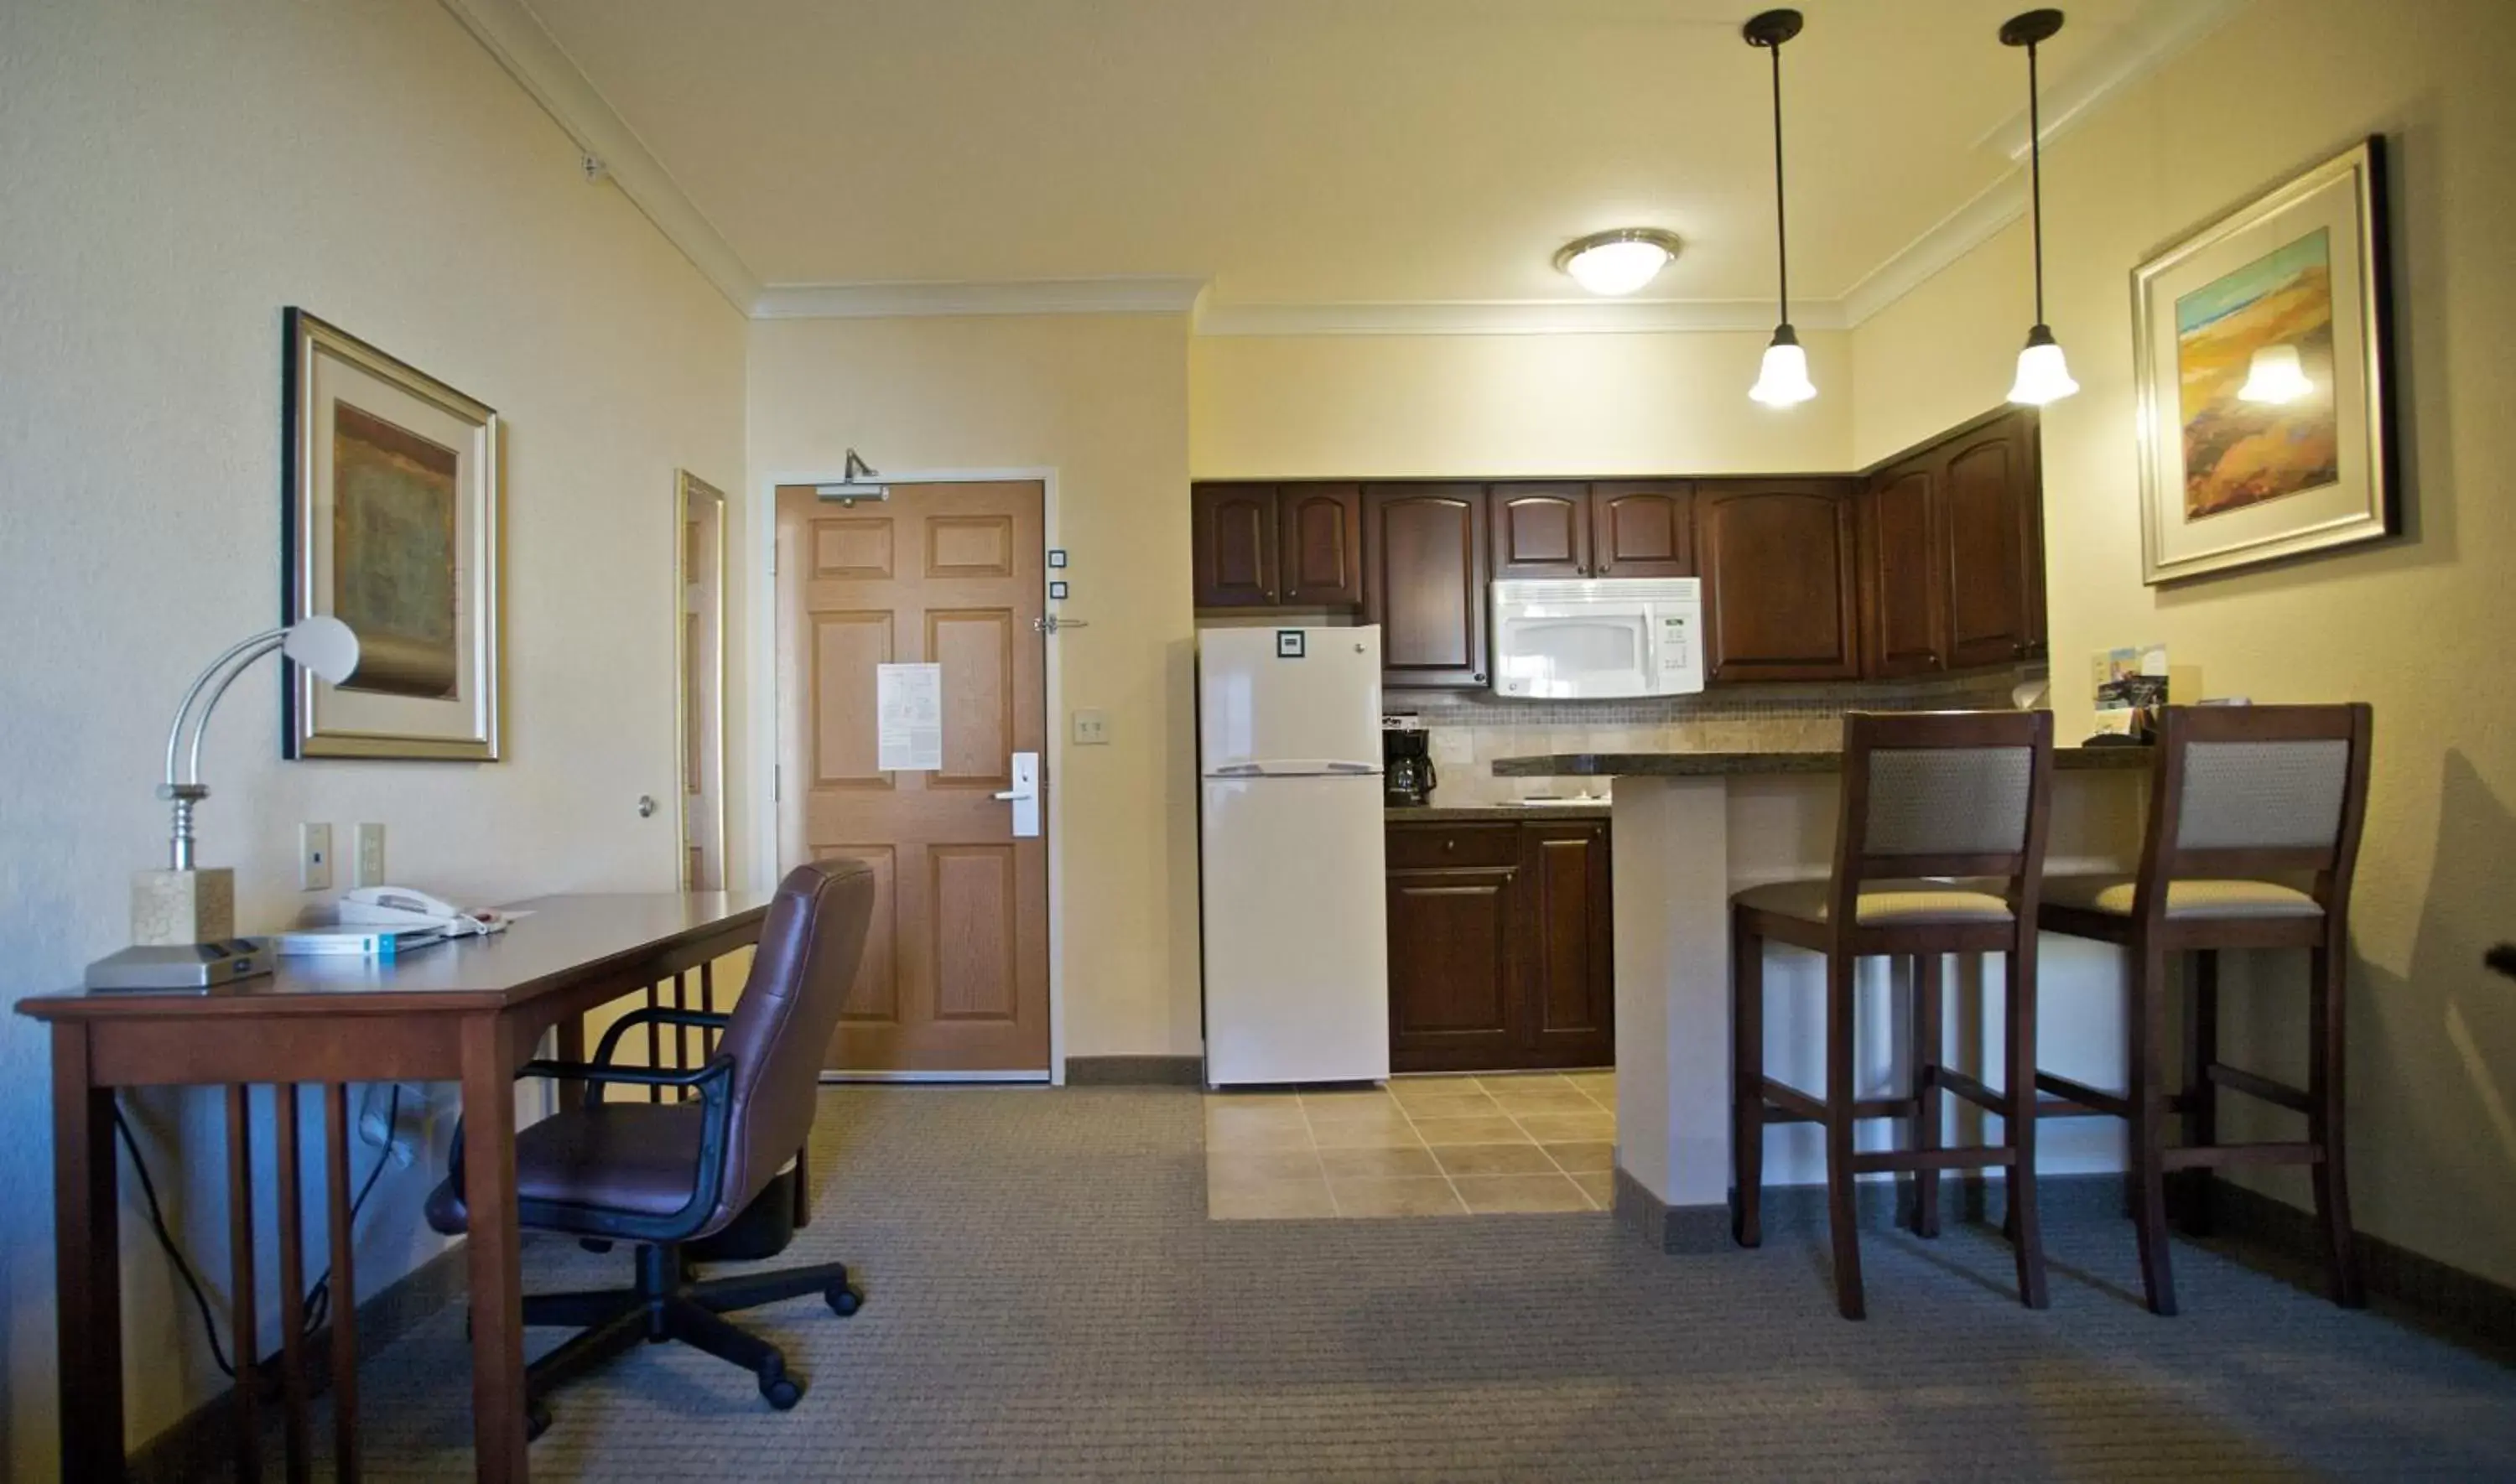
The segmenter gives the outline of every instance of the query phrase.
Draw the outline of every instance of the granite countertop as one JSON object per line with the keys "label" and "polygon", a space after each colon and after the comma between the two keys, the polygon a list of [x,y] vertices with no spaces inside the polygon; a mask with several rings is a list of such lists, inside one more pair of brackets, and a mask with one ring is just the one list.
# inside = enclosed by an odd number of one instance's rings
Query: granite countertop
{"label": "granite countertop", "polygon": [[[1834,773],[1840,770],[1842,754],[1835,750],[1806,751],[1710,751],[1637,753],[1559,754],[1496,760],[1490,764],[1495,775],[1504,777],[1591,776],[1736,776]],[[2092,747],[2076,745],[2055,748],[2055,764],[2058,769],[2146,770],[2151,764],[2153,749],[2140,745]]]}
{"label": "granite countertop", "polygon": [[1387,806],[1384,811],[1386,823],[1442,823],[1561,819],[1599,820],[1610,818],[1611,809],[1607,800],[1587,804],[1528,805],[1504,804],[1450,805]]}

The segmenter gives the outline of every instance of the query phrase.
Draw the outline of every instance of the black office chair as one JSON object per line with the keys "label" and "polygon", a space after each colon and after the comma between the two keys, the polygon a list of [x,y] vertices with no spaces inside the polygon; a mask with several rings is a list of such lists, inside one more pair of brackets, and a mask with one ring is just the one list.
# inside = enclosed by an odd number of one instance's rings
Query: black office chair
{"label": "black office chair", "polygon": [[[758,1203],[792,1201],[779,1174],[803,1146],[812,1123],[821,1060],[861,956],[873,901],[874,874],[860,860],[832,860],[798,867],[783,880],[772,903],[745,988],[729,1016],[667,1009],[639,1009],[610,1027],[591,1064],[532,1060],[521,1074],[586,1083],[586,1099],[518,1134],[516,1160],[520,1224],[602,1243],[621,1239],[637,1243],[634,1288],[525,1297],[525,1325],[578,1327],[582,1332],[528,1366],[529,1435],[549,1426],[548,1392],[640,1342],[681,1340],[755,1373],[762,1395],[779,1411],[795,1406],[805,1389],[776,1347],[719,1316],[818,1291],[842,1317],[859,1307],[844,1264],[833,1262],[700,1282],[685,1247],[726,1231]],[[704,1067],[685,1071],[609,1064],[624,1031],[649,1022],[723,1030],[717,1053]],[[457,1134],[455,1166],[427,1203],[431,1225],[449,1236],[468,1229]],[[604,1102],[608,1085],[694,1090],[692,1101]]]}

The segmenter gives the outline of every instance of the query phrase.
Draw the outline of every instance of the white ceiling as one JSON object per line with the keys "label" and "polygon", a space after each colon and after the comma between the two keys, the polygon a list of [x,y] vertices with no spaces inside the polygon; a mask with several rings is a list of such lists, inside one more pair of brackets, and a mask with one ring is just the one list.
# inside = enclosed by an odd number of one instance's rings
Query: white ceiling
{"label": "white ceiling", "polygon": [[[951,283],[1168,274],[1210,282],[1208,308],[1584,299],[1548,262],[1563,240],[1607,227],[1653,224],[1681,233],[1687,251],[1642,297],[1675,301],[1769,300],[1775,288],[1768,64],[1737,31],[1755,5],[1735,0],[524,0],[554,40],[759,283]],[[1783,52],[1795,299],[1838,299],[2011,174],[2008,144],[2023,145],[2024,59],[1994,36],[2022,0],[1800,0],[1809,25]],[[2048,123],[2188,37],[2198,0],[2073,0],[2067,29],[2044,50]]]}

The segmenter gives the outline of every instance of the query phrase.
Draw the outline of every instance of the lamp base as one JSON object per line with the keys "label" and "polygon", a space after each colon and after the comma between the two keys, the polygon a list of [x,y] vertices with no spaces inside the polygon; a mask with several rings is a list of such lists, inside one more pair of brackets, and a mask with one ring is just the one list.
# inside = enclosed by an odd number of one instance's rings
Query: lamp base
{"label": "lamp base", "polygon": [[228,940],[234,936],[234,885],[231,867],[183,870],[161,869],[136,872],[132,879],[130,927],[134,946],[180,946]]}

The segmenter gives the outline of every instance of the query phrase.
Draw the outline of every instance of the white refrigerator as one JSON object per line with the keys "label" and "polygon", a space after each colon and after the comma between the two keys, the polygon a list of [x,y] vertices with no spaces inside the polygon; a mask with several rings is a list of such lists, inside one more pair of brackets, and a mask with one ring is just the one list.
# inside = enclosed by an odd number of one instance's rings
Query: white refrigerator
{"label": "white refrigerator", "polygon": [[1374,627],[1209,629],[1198,632],[1201,892],[1207,1081],[1212,1086],[1386,1080],[1389,1070],[1379,629]]}

